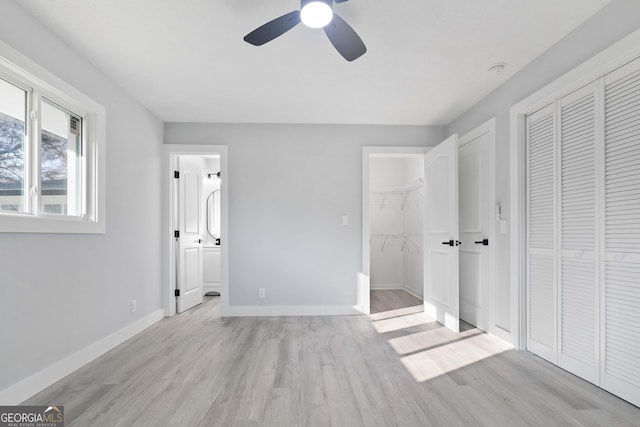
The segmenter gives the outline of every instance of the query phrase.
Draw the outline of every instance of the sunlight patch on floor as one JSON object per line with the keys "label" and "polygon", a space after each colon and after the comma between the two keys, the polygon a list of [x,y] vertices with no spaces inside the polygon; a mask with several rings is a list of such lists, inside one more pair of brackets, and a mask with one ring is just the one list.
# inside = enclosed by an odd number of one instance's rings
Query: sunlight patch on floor
{"label": "sunlight patch on floor", "polygon": [[461,333],[455,333],[437,322],[426,314],[422,305],[409,307],[381,312],[370,315],[373,327],[380,334],[395,332],[387,341],[400,358],[403,365],[416,381],[423,382],[465,367],[512,349],[510,345],[466,323],[461,322]]}
{"label": "sunlight patch on floor", "polygon": [[423,382],[478,362],[512,349],[509,345],[484,333],[469,337],[462,340],[455,340],[456,334],[451,333],[453,342],[403,357],[401,361],[405,367],[418,382]]}
{"label": "sunlight patch on floor", "polygon": [[415,326],[428,324],[431,323],[435,323],[435,321],[424,313],[422,312],[416,313],[379,320],[372,323],[378,333],[385,333]]}
{"label": "sunlight patch on floor", "polygon": [[399,337],[388,340],[388,342],[399,355],[405,355],[423,350],[426,350],[449,344],[454,341],[461,341],[483,333],[483,332],[477,329],[472,329],[460,333],[456,335],[449,330],[441,326],[433,329]]}
{"label": "sunlight patch on floor", "polygon": [[398,309],[384,311],[376,313],[371,314],[370,317],[373,321],[377,321],[382,320],[423,312],[424,310],[423,305],[415,305],[417,306],[406,307]]}

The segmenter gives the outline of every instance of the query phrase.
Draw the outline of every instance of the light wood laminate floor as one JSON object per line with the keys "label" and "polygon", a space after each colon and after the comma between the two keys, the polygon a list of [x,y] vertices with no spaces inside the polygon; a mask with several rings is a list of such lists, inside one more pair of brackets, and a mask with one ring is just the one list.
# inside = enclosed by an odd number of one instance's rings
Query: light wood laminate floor
{"label": "light wood laminate floor", "polygon": [[64,404],[67,426],[349,426],[640,426],[639,409],[527,352],[511,350],[501,342],[473,328],[455,335],[420,313],[420,306],[380,312],[367,316],[248,318],[219,318],[218,298],[207,298],[206,302],[188,312],[160,322],[31,398],[25,404]]}
{"label": "light wood laminate floor", "polygon": [[372,314],[409,307],[417,306],[423,304],[423,301],[419,298],[401,289],[392,289],[386,290],[370,290],[370,313]]}

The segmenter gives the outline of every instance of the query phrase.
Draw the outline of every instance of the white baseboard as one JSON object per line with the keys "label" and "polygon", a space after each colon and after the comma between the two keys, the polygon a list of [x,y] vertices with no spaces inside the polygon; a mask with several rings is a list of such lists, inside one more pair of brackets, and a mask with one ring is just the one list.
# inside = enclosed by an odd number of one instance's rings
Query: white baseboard
{"label": "white baseboard", "polygon": [[396,284],[393,283],[389,284],[371,284],[370,290],[391,290],[404,289],[404,288],[402,284]]}
{"label": "white baseboard", "polygon": [[496,325],[496,326],[488,328],[487,333],[497,338],[515,348],[517,348],[517,343],[514,342],[514,337],[512,333]]}
{"label": "white baseboard", "polygon": [[102,355],[165,317],[165,309],[159,309],[94,343],[76,352],[9,387],[0,391],[0,405],[17,405],[35,394]]}
{"label": "white baseboard", "polygon": [[220,284],[213,285],[205,284],[203,286],[203,293],[205,293],[213,291],[220,292],[221,288]]}
{"label": "white baseboard", "polygon": [[362,313],[357,307],[353,306],[229,306],[226,311],[223,317],[256,317],[279,316],[310,316],[333,315],[357,315]]}
{"label": "white baseboard", "polygon": [[421,300],[424,298],[420,295],[416,293],[412,290],[406,287],[403,287],[402,289],[413,296]]}
{"label": "white baseboard", "polygon": [[373,290],[403,290],[412,295],[422,300],[424,298],[423,297],[417,294],[412,290],[408,288],[402,284],[379,284],[377,285],[372,285],[370,289]]}

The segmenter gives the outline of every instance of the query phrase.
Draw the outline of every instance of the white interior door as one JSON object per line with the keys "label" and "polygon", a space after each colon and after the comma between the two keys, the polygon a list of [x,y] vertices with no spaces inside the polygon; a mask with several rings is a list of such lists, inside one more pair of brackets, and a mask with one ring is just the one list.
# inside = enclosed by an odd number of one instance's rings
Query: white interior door
{"label": "white interior door", "polygon": [[424,300],[425,312],[437,321],[455,332],[459,332],[459,284],[458,187],[458,134],[452,136],[425,154],[425,193],[424,260]]}
{"label": "white interior door", "polygon": [[180,294],[178,298],[178,313],[183,312],[203,302],[203,290],[201,277],[202,273],[202,223],[201,219],[202,213],[201,203],[202,199],[201,189],[202,177],[202,164],[195,158],[188,156],[180,156],[178,163],[179,176],[178,183],[178,228],[180,235],[178,242],[178,264],[177,284]]}
{"label": "white interior door", "polygon": [[487,132],[461,146],[459,150],[459,229],[461,243],[459,249],[460,277],[460,318],[465,321],[485,331],[489,328],[490,295],[492,294],[490,287],[491,257],[489,244],[494,244],[492,233],[493,209],[491,173],[491,134]]}

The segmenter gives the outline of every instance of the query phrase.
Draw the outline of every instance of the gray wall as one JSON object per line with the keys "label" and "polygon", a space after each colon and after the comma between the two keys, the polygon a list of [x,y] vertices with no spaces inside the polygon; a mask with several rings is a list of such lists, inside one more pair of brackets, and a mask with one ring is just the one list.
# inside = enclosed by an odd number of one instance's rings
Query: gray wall
{"label": "gray wall", "polygon": [[[615,0],[563,39],[462,115],[447,126],[447,136],[456,133],[462,135],[495,116],[496,120],[496,165],[496,199],[502,205],[503,215],[509,220],[509,111],[510,107],[538,90],[640,27],[640,0]],[[497,234],[496,253],[497,325],[509,329],[511,324],[510,314],[509,263],[509,234]]]}
{"label": "gray wall", "polygon": [[[107,115],[107,195],[107,231],[105,235],[0,234],[0,390],[109,335],[148,314],[161,308],[161,236],[160,151],[163,138],[163,124],[135,102],[101,73],[28,15],[13,2],[4,0],[0,5],[0,39],[106,107]],[[130,313],[130,300],[136,298],[138,304],[136,313]]]}
{"label": "gray wall", "polygon": [[[229,260],[230,306],[287,306],[294,305],[349,306],[356,304],[356,275],[361,269],[361,220],[362,146],[433,146],[443,139],[444,127],[400,126],[210,124],[167,123],[165,127],[165,144],[217,144],[229,146]],[[258,299],[258,287],[266,288],[267,299]],[[349,226],[341,226],[341,215],[349,215]]]}

